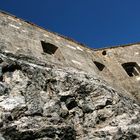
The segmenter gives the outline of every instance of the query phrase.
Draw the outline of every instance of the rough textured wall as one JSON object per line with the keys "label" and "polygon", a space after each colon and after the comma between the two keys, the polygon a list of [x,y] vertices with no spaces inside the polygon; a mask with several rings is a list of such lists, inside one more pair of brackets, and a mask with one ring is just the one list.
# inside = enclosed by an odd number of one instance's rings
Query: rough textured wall
{"label": "rough textured wall", "polygon": [[[74,140],[116,140],[120,139],[129,140],[133,139],[138,140],[140,137],[140,107],[138,103],[129,96],[127,91],[112,87],[111,78],[114,76],[114,80],[116,80],[114,75],[112,73],[111,69],[106,68],[101,71],[99,71],[93,61],[95,60],[100,62],[104,62],[102,58],[98,57],[98,54],[72,41],[66,39],[57,35],[43,30],[16,18],[1,13],[0,20],[0,139],[3,140]],[[52,43],[58,47],[56,54],[51,55],[44,53],[41,44],[41,40]],[[109,73],[112,75],[107,75]],[[107,81],[106,83],[103,79]]]}
{"label": "rough textured wall", "polygon": [[[93,69],[95,69],[95,66],[92,61],[92,57],[94,57],[93,52],[93,51],[76,43],[73,41],[66,39],[63,37],[59,36],[56,34],[46,31],[28,23],[8,15],[1,13],[0,14],[0,36],[1,50],[10,52],[15,54],[19,54],[23,55],[26,54],[26,56],[33,57],[42,61],[49,63],[56,65],[60,65],[68,67],[75,67],[75,68],[84,70],[90,73],[94,73]],[[48,42],[46,43],[51,43],[57,47],[58,47],[58,49],[57,53],[52,55],[48,55],[48,54],[43,52],[41,44],[41,41]]]}
{"label": "rough textured wall", "polygon": [[[111,81],[109,82],[113,85],[117,85],[124,88],[125,89],[129,92],[137,99],[140,101],[140,81],[140,71],[138,71],[138,75],[130,77],[126,72],[124,68],[123,69],[122,64],[129,62],[136,62],[140,67],[140,44],[133,44],[131,45],[113,48],[109,48],[98,50],[95,51],[96,55],[102,59],[102,62],[105,66],[107,70],[108,68],[108,72],[103,71],[102,74],[102,75],[106,81]],[[101,53],[106,52],[104,55]]]}
{"label": "rough textured wall", "polygon": [[[129,78],[126,73],[122,68],[121,63],[129,61],[139,62],[139,45],[137,45],[107,49],[94,51],[85,47],[74,41],[61,36],[56,34],[42,29],[36,26],[14,17],[0,12],[0,52],[5,52],[14,54],[16,56],[25,57],[25,53],[30,60],[35,59],[40,61],[40,63],[44,62],[47,65],[53,65],[53,67],[61,67],[74,68],[85,71],[90,74],[97,74],[105,80],[115,88],[128,92],[126,96],[128,96],[129,92],[132,94],[134,98],[139,100],[139,77],[134,77]],[[51,55],[44,52],[41,44],[42,40],[44,42],[53,44],[58,49],[55,53]],[[101,62],[105,67],[101,72],[98,68],[94,63],[94,61]],[[107,55],[102,55],[102,51],[107,51]]]}

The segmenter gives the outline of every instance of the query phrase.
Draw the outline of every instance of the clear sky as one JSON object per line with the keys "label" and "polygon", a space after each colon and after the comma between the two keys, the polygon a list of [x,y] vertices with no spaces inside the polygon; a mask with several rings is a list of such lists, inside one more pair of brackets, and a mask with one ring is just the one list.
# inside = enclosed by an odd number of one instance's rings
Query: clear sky
{"label": "clear sky", "polygon": [[0,9],[6,11],[19,17],[25,19],[45,28],[63,35],[70,37],[79,42],[83,43],[92,48],[96,48],[112,46],[131,43],[140,42],[140,0],[0,0]]}

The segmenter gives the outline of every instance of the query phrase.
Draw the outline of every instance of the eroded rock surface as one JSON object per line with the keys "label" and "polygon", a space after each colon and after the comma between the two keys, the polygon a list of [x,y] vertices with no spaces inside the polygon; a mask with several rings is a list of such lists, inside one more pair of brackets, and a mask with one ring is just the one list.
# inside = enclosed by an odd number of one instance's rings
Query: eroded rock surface
{"label": "eroded rock surface", "polygon": [[0,139],[3,140],[70,140],[134,140],[140,139],[140,106],[133,100],[109,86],[106,82],[102,81],[97,75],[90,75],[84,72],[73,69],[66,68],[48,67],[44,65],[40,65],[37,61],[31,62],[3,54],[1,54],[0,75]]}

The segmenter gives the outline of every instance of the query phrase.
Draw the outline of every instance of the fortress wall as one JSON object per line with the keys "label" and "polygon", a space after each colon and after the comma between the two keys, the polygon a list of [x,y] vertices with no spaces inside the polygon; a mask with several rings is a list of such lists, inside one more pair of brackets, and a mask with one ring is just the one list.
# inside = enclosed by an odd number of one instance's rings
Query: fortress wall
{"label": "fortress wall", "polygon": [[[122,66],[122,64],[129,62],[136,62],[137,65],[140,66],[140,59],[139,61],[140,53],[140,44],[135,44],[117,47],[112,48],[108,48],[97,50],[93,50],[86,47],[72,40],[54,33],[45,30],[32,24],[10,15],[2,12],[0,12],[0,51],[17,55],[22,55],[30,58],[34,58],[47,64],[64,67],[71,67],[88,72],[89,73],[99,75],[103,79],[109,83],[114,87],[121,90],[125,89],[127,91],[131,93],[135,96],[140,99],[139,94],[140,89],[139,86],[140,82],[140,78],[139,74],[140,72],[140,68],[136,76],[129,76]],[[50,55],[47,51],[49,50],[44,50],[42,43],[45,44],[45,48],[47,43],[53,45],[48,48],[53,48]]]}
{"label": "fortress wall", "polygon": [[[101,58],[103,63],[108,70],[110,71],[111,75],[107,73],[104,73],[103,77],[108,81],[112,81],[110,79],[113,79],[112,82],[112,85],[116,85],[116,84],[121,86],[138,98],[140,98],[139,96],[140,86],[139,88],[140,82],[140,48],[140,44],[133,44],[131,45],[119,47],[109,48],[98,50],[95,51],[96,55]],[[123,68],[122,64],[126,63],[130,64],[128,63],[133,62],[137,64],[138,66],[134,67],[137,71],[136,76],[133,69],[132,74],[134,73],[134,75],[129,76],[125,69]],[[130,73],[131,75],[131,70]]]}
{"label": "fortress wall", "polygon": [[[68,67],[72,67],[87,71],[87,72],[91,73],[95,73],[94,68],[96,72],[96,67],[93,63],[92,59],[96,59],[92,50],[81,45],[71,40],[65,39],[65,38],[58,35],[42,29],[36,26],[26,22],[22,20],[12,16],[4,13],[0,13],[0,43],[1,49],[3,49],[7,51],[16,54],[30,55],[28,56],[33,57],[45,62],[50,62],[51,64],[60,65]],[[57,51],[53,54],[51,55],[43,52],[41,41],[55,45],[56,48],[57,46]]]}

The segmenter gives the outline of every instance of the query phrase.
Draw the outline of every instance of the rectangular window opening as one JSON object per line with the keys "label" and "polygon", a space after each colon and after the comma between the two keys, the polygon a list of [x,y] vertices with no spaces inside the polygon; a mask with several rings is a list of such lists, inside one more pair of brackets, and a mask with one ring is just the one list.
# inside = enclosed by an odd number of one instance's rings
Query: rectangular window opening
{"label": "rectangular window opening", "polygon": [[50,43],[47,43],[43,41],[41,41],[42,48],[44,53],[46,53],[51,54],[49,55],[55,54],[55,53],[58,48],[58,47]]}
{"label": "rectangular window opening", "polygon": [[138,76],[140,73],[140,69],[139,65],[135,62],[130,62],[122,64],[122,66],[125,70],[128,75],[128,76],[133,77],[134,76]]}

